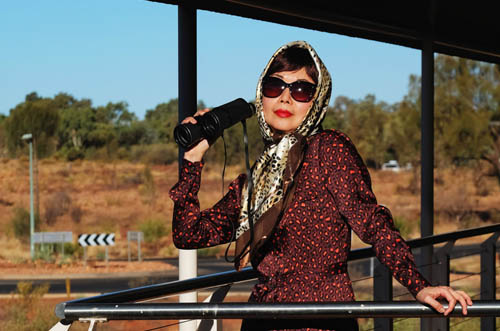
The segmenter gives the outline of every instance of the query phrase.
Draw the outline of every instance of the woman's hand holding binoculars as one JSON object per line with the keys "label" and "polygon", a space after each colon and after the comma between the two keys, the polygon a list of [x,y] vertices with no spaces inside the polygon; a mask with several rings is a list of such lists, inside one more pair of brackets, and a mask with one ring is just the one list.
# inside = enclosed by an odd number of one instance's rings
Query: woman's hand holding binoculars
{"label": "woman's hand holding binoculars", "polygon": [[[184,158],[192,162],[197,162],[201,161],[204,155],[209,148],[209,144],[207,139],[203,139],[198,143],[184,153]],[[185,118],[181,123],[182,124],[190,123],[194,124],[198,123],[195,117],[201,116],[210,111],[212,109],[207,108],[197,111],[194,115],[194,117],[190,116]]]}

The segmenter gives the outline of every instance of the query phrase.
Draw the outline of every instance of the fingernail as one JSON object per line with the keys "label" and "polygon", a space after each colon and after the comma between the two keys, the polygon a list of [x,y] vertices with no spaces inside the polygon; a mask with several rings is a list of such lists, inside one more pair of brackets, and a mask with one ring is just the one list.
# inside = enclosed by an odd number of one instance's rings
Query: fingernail
{"label": "fingernail", "polygon": [[444,308],[442,308],[438,311],[441,313],[443,313],[445,311]]}

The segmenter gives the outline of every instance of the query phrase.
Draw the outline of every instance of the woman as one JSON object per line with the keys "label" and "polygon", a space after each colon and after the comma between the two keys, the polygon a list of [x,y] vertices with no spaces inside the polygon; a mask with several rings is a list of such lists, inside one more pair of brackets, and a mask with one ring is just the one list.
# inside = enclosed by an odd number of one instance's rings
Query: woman
{"label": "woman", "polygon": [[[395,278],[403,284],[418,301],[429,304],[446,316],[452,311],[457,301],[461,303],[464,315],[472,301],[466,293],[446,287],[432,287],[416,268],[409,248],[396,230],[389,209],[378,205],[372,191],[369,173],[351,141],[345,134],[335,130],[323,130],[320,125],[326,113],[331,91],[331,78],[326,68],[310,45],[299,40],[282,46],[269,61],[258,82],[256,99],[257,117],[266,148],[254,164],[249,219],[246,175],[241,175],[230,184],[228,193],[212,208],[200,212],[197,196],[203,164],[202,159],[209,146],[206,139],[185,153],[180,180],[171,190],[170,195],[174,202],[173,237],[176,247],[185,249],[205,247],[226,243],[236,239],[237,269],[241,269],[249,260],[260,275],[258,284],[253,288],[250,298],[251,302],[285,302],[354,301],[354,296],[347,270],[347,258],[350,248],[350,234],[351,228],[365,242],[371,244],[379,260],[389,268]],[[243,320],[242,330],[357,330],[357,324],[354,319],[332,320]],[[445,311],[440,303],[435,300],[440,297],[447,299],[450,307]],[[196,118],[188,117],[182,123],[196,123]],[[201,115],[209,110],[201,110],[195,115]]]}

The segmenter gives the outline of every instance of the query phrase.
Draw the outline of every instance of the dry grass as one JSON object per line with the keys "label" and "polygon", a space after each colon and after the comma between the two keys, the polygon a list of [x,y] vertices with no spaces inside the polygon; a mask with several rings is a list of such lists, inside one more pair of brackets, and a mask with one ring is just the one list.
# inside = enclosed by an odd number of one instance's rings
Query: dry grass
{"label": "dry grass", "polygon": [[[71,198],[71,207],[76,206],[81,209],[80,222],[74,222],[70,212],[60,215],[52,225],[42,224],[41,231],[72,231],[76,235],[80,233],[116,232],[116,246],[109,249],[110,258],[127,258],[126,231],[139,229],[139,224],[148,219],[163,219],[167,225],[171,222],[173,205],[167,193],[177,180],[177,165],[151,166],[151,172],[155,186],[155,200],[153,204],[144,197],[144,165],[120,162],[107,163],[83,161],[68,163],[45,160],[40,163],[40,178],[41,214],[45,215],[44,204],[54,193],[63,192]],[[440,233],[499,222],[500,192],[498,185],[493,179],[485,178],[479,180],[471,169],[445,169],[436,171],[435,201],[436,211],[434,233]],[[0,239],[0,260],[7,260],[15,264],[29,260],[29,245],[23,245],[7,231],[14,208],[20,206],[29,208],[29,191],[28,160],[24,158],[20,160],[3,160],[0,169]],[[373,188],[380,204],[386,205],[395,217],[403,220],[409,224],[407,238],[419,237],[420,200],[418,195],[407,189],[412,179],[412,172],[395,173],[371,170]],[[209,207],[222,197],[221,166],[213,166],[206,164],[203,175],[200,196],[201,208]],[[177,321],[115,321],[98,326],[100,330],[146,329],[165,325]],[[175,256],[177,251],[172,244],[170,236],[166,236],[154,245],[142,244],[143,257],[164,256]],[[451,273],[452,286],[473,294],[478,292],[479,277],[475,276],[467,277],[460,273]],[[452,260],[451,270],[465,272],[478,272],[479,265],[478,256]],[[371,279],[353,283],[357,300],[371,300]],[[226,171],[224,189],[240,173],[245,171],[243,167],[229,167]],[[240,320],[225,320],[224,327],[228,330],[239,330]],[[101,248],[89,248],[88,253],[90,258],[103,254]],[[45,304],[53,308],[57,303],[68,299],[44,299]],[[230,297],[226,301],[247,302],[248,294],[240,297]],[[394,280],[394,294],[405,293],[405,289]],[[361,329],[370,329],[371,319],[360,320]],[[477,242],[487,239],[486,235],[458,242]],[[358,238],[353,236],[353,249],[364,246]],[[73,327],[77,330],[88,328],[83,323]],[[394,329],[412,329],[399,323]],[[410,300],[409,295],[403,296],[397,300]],[[490,215],[489,219],[481,220],[480,215]],[[496,283],[500,285],[500,276]],[[0,320],[3,313],[0,308]]]}
{"label": "dry grass", "polygon": [[[72,201],[68,211],[56,218],[51,225],[42,222],[40,231],[73,231],[75,236],[81,233],[116,232],[116,246],[110,249],[110,257],[126,257],[126,231],[138,229],[139,224],[148,219],[163,219],[167,225],[171,222],[173,205],[167,193],[177,180],[177,164],[150,167],[154,185],[154,196],[145,188],[144,175],[145,165],[115,161],[110,163],[83,161],[70,163],[51,160],[42,160],[39,167],[40,201],[42,220],[53,196],[57,194],[67,195]],[[478,179],[476,174],[469,168],[436,170],[435,200],[436,210],[435,234],[471,227],[500,222],[500,191],[497,183],[491,178]],[[19,206],[29,209],[29,162],[25,158],[17,160],[3,160],[0,170],[0,230],[1,257],[13,260],[25,260],[28,249],[9,236],[7,231],[14,208]],[[371,170],[373,189],[380,203],[388,207],[396,219],[405,223],[405,238],[415,238],[419,236],[420,201],[419,196],[406,189],[410,184],[413,174],[405,171],[399,173]],[[206,164],[203,172],[201,190],[199,195],[201,208],[207,208],[222,197],[222,166]],[[169,237],[164,237],[160,243],[144,247],[144,256],[160,256],[176,254]],[[225,192],[229,183],[240,173],[246,171],[240,166],[231,166],[226,169],[224,187]],[[71,214],[72,207],[80,209],[79,222]],[[353,248],[365,246],[354,235]]]}
{"label": "dry grass", "polygon": [[[168,197],[168,192],[177,179],[177,165],[163,166],[152,166],[151,171],[158,191],[159,201],[154,205],[144,203],[140,193],[140,181],[132,179],[140,177],[144,169],[143,164],[122,163],[116,162],[111,164],[83,161],[69,163],[50,161],[42,161],[39,168],[40,202],[42,220],[54,194],[62,192],[71,198],[71,205],[68,211],[54,220],[50,225],[42,222],[40,231],[72,231],[75,236],[81,233],[116,232],[116,246],[110,249],[111,257],[126,257],[126,231],[131,230],[138,230],[138,224],[146,219],[154,217],[164,219],[167,224],[171,219],[173,204]],[[0,168],[0,179],[3,184],[0,189],[2,200],[0,204],[0,228],[4,234],[8,228],[14,207],[19,206],[29,209],[29,176],[27,164],[24,160],[9,160]],[[11,259],[24,259],[29,247],[22,247],[15,241],[4,235],[0,235],[0,243],[2,243],[2,255]],[[72,206],[80,208],[81,214],[79,222],[74,221],[70,212]],[[144,243],[144,254],[157,254],[152,252]],[[169,238],[165,238],[164,244],[169,245]]]}

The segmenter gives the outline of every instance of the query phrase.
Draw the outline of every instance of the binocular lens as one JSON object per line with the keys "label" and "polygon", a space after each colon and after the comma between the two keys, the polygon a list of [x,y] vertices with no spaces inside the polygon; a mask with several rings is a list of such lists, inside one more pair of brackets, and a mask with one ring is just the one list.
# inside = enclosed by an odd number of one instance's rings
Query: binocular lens
{"label": "binocular lens", "polygon": [[[178,145],[182,146],[183,148],[187,148],[203,138],[200,126],[190,123],[185,124],[176,126],[174,130],[174,138]],[[197,141],[194,140],[197,139]]]}

